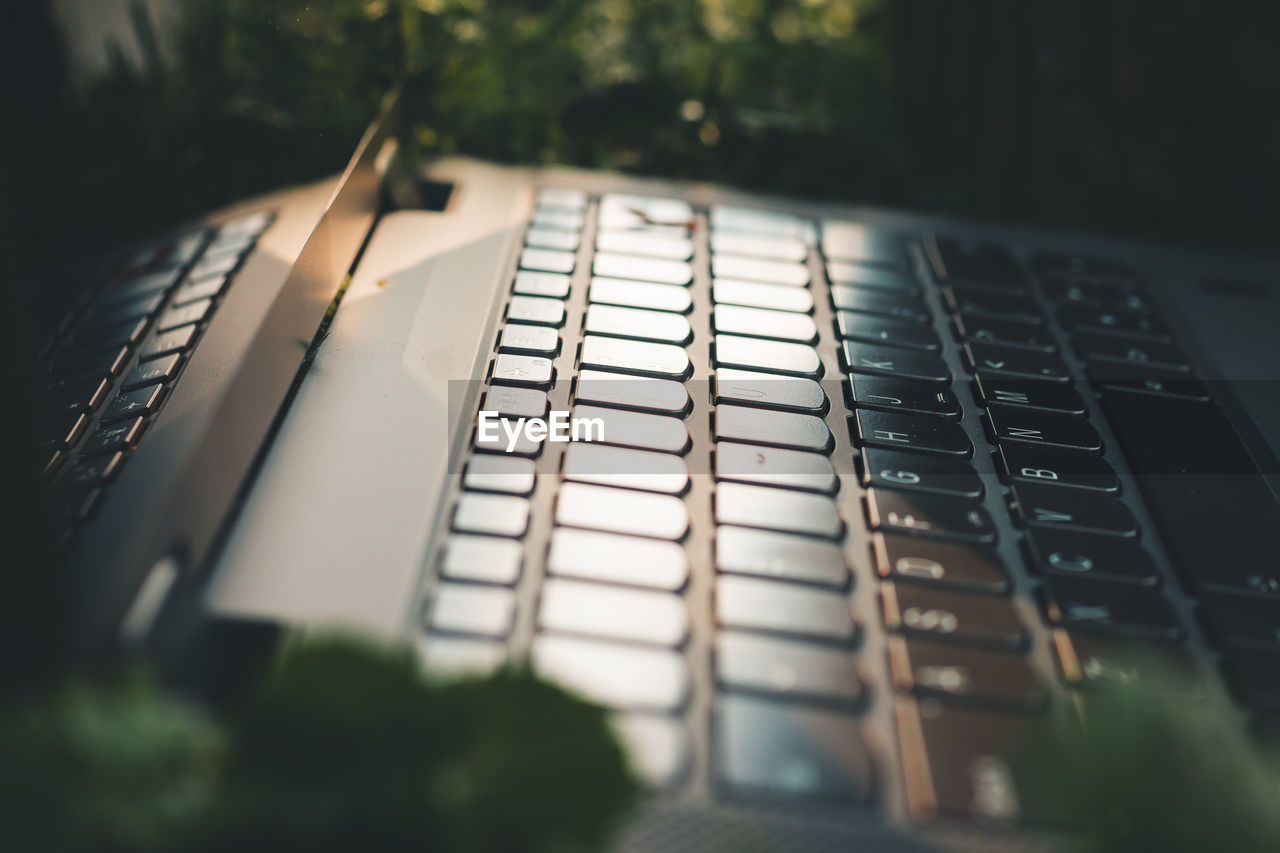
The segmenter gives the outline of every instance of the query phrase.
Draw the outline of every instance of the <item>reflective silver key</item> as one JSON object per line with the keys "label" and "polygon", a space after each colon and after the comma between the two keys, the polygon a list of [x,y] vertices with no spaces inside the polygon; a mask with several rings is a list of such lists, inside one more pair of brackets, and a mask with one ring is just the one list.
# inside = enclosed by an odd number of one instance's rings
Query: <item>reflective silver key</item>
{"label": "reflective silver key", "polygon": [[658,225],[671,225],[687,228],[694,219],[694,212],[689,203],[683,200],[641,195],[610,193],[603,196],[600,201],[599,220],[602,229]]}
{"label": "reflective silver key", "polygon": [[823,372],[823,365],[815,349],[808,345],[765,340],[717,334],[714,341],[715,365],[767,372],[820,378]]}
{"label": "reflective silver key", "polygon": [[596,254],[593,263],[593,273],[598,276],[636,280],[673,285],[688,285],[692,280],[692,267],[687,262],[601,252]]}
{"label": "reflective silver key", "polygon": [[593,429],[594,437],[583,439],[615,445],[669,453],[683,453],[688,449],[690,442],[689,432],[682,420],[668,416],[585,405],[577,405],[572,409],[571,420],[598,422],[598,427]]}
{"label": "reflective silver key", "polygon": [[458,499],[453,522],[453,530],[512,537],[521,537],[527,529],[530,510],[529,500],[518,497],[477,493],[465,493]]}
{"label": "reflective silver key", "polygon": [[806,314],[751,308],[740,306],[721,305],[715,308],[713,314],[713,330],[722,333],[767,338],[811,344],[817,337],[817,328],[812,318]]}
{"label": "reflective silver key", "polygon": [[721,404],[716,406],[714,435],[717,441],[737,441],[749,444],[766,444],[802,450],[829,451],[833,441],[830,431],[821,418],[810,415]]}
{"label": "reflective silver key", "polygon": [[525,296],[513,296],[510,301],[507,316],[509,321],[559,327],[565,322],[565,308],[563,302],[557,299]]}
{"label": "reflective silver key", "polygon": [[614,727],[628,754],[633,768],[650,788],[661,788],[674,784],[684,775],[691,759],[688,735],[681,722],[674,717],[649,714],[617,714],[613,720]]}
{"label": "reflective silver key", "polygon": [[540,418],[546,415],[548,408],[548,399],[545,391],[529,388],[494,386],[487,391],[480,407],[480,411],[489,411],[515,418]]}
{"label": "reflective silver key", "polygon": [[712,300],[718,304],[727,304],[803,313],[811,313],[814,309],[814,302],[810,291],[806,289],[728,279],[715,279],[712,285]]}
{"label": "reflective silver key", "polygon": [[538,624],[541,630],[597,636],[623,641],[673,647],[680,647],[688,637],[689,621],[687,610],[681,598],[672,594],[560,579],[550,579],[544,582],[538,612]]}
{"label": "reflective silver key", "polygon": [[692,297],[687,287],[601,278],[593,278],[589,290],[589,299],[592,303],[607,304],[688,314],[692,307]]}
{"label": "reflective silver key", "polygon": [[593,304],[588,307],[584,327],[584,332],[673,344],[683,346],[693,337],[689,321],[682,315],[669,312],[637,309],[607,305]]}
{"label": "reflective silver key", "polygon": [[498,587],[469,584],[439,583],[433,592],[429,608],[428,625],[436,631],[501,638],[508,634],[514,621],[515,597],[510,590]]}
{"label": "reflective silver key", "polygon": [[518,294],[533,296],[541,296],[560,299],[566,298],[569,292],[571,279],[568,275],[552,272],[541,272],[525,269],[517,272],[513,287],[513,291]]}
{"label": "reflective silver key", "polygon": [[687,391],[681,383],[669,380],[590,370],[580,370],[574,395],[577,401],[677,415],[682,415],[689,408],[691,401]]}
{"label": "reflective silver key", "polygon": [[892,269],[840,262],[831,260],[827,265],[827,271],[830,281],[835,284],[908,293],[918,295],[921,287],[915,278]]}
{"label": "reflective silver key", "polygon": [[906,270],[909,261],[905,242],[900,235],[851,222],[831,220],[821,222],[821,245],[824,256],[830,259]]}
{"label": "reflective silver key", "polygon": [[495,360],[492,378],[493,383],[544,387],[550,385],[553,373],[552,360],[542,357],[506,354],[499,354]]}
{"label": "reflective silver key", "polygon": [[720,368],[715,371],[715,403],[727,402],[822,415],[827,409],[827,397],[820,384],[813,380],[797,377],[788,377],[730,368]]}
{"label": "reflective silver key", "polygon": [[562,209],[558,207],[544,207],[540,206],[535,208],[530,220],[530,227],[546,228],[573,231],[581,231],[585,221],[584,214],[579,211]]}
{"label": "reflective silver key", "polygon": [[793,237],[743,233],[720,230],[710,234],[710,245],[712,252],[732,255],[757,257],[789,262],[802,262],[808,257],[808,247],[801,241]]}
{"label": "reflective silver key", "polygon": [[587,194],[583,191],[564,188],[546,187],[538,190],[535,201],[538,206],[557,208],[579,211],[585,210],[588,202]]}
{"label": "reflective silver key", "polygon": [[441,568],[442,576],[449,579],[510,586],[519,579],[522,563],[522,545],[518,541],[494,537],[454,534],[449,538]]}
{"label": "reflective silver key", "polygon": [[580,368],[614,370],[653,377],[684,380],[691,371],[691,363],[684,349],[671,345],[587,335],[583,340],[580,362]]}
{"label": "reflective silver key", "polygon": [[531,656],[534,667],[540,674],[607,706],[669,712],[678,710],[686,703],[690,690],[690,677],[682,656],[672,650],[604,643],[553,635],[541,635],[532,642]]}
{"label": "reflective silver key", "polygon": [[506,646],[502,643],[491,640],[443,635],[429,634],[422,637],[416,645],[419,658],[424,668],[434,676],[462,677],[488,674],[502,665],[507,658]]}
{"label": "reflective silver key", "polygon": [[478,419],[473,445],[476,450],[488,454],[501,454],[532,458],[541,454],[543,447],[543,441],[534,439],[519,423],[518,419],[502,418],[493,418],[485,416]]}
{"label": "reflective silver key", "polygon": [[550,574],[596,581],[677,591],[683,588],[689,578],[689,568],[684,548],[676,543],[570,528],[556,528],[552,533],[547,569]]}
{"label": "reflective silver key", "polygon": [[774,261],[764,259],[730,255],[718,254],[712,257],[711,266],[712,276],[717,279],[723,278],[747,280],[796,287],[806,287],[811,279],[808,268],[802,264]]}
{"label": "reflective silver key", "polygon": [[575,253],[569,252],[536,248],[526,248],[521,251],[520,265],[522,269],[543,271],[553,273],[571,273],[575,264]]}
{"label": "reflective silver key", "polygon": [[556,330],[552,327],[507,323],[504,328],[501,336],[499,348],[501,352],[508,352],[554,356],[559,347],[559,338]]}
{"label": "reflective silver key", "polygon": [[832,463],[825,455],[761,446],[723,442],[717,445],[715,453],[715,474],[718,479],[829,493],[837,491],[838,483]]}
{"label": "reflective silver key", "polygon": [[773,694],[784,699],[814,700],[852,705],[858,704],[864,696],[864,689],[849,652],[806,643],[734,631],[724,631],[717,634],[715,646],[715,670],[717,682],[727,688]]}
{"label": "reflective silver key", "polygon": [[651,233],[604,230],[597,235],[596,246],[598,251],[683,261],[689,260],[693,253],[692,241],[686,238],[657,235]]}
{"label": "reflective silver key", "polygon": [[532,492],[535,484],[535,466],[533,460],[510,455],[477,454],[468,462],[464,479],[464,488],[474,491],[490,491],[521,495],[527,495]]}
{"label": "reflective silver key", "polygon": [[787,213],[730,205],[712,205],[709,214],[709,224],[712,232],[735,231],[774,236],[790,237],[799,240],[807,246],[814,245],[816,238],[815,228],[811,221]]}
{"label": "reflective silver key", "polygon": [[731,526],[721,526],[716,529],[716,566],[718,571],[734,574],[751,575],[842,588],[846,586],[850,577],[839,545],[811,538]]}
{"label": "reflective silver key", "polygon": [[682,458],[670,454],[597,444],[572,442],[566,450],[563,465],[563,476],[568,480],[671,494],[681,494],[690,486],[687,466]]}
{"label": "reflective silver key", "polygon": [[827,496],[725,482],[717,485],[715,500],[716,520],[720,523],[813,535],[839,540],[844,527],[834,500]]}
{"label": "reflective silver key", "polygon": [[677,497],[575,483],[565,483],[561,488],[557,503],[556,521],[566,526],[585,528],[664,539],[680,540],[689,529],[689,517],[684,503]]}
{"label": "reflective silver key", "polygon": [[856,634],[856,626],[845,597],[838,592],[754,578],[721,575],[716,578],[715,593],[716,620],[720,627],[781,634],[842,644],[851,643]]}
{"label": "reflective silver key", "polygon": [[531,247],[572,252],[578,248],[580,241],[578,233],[572,231],[535,227],[528,230],[525,236],[525,245]]}

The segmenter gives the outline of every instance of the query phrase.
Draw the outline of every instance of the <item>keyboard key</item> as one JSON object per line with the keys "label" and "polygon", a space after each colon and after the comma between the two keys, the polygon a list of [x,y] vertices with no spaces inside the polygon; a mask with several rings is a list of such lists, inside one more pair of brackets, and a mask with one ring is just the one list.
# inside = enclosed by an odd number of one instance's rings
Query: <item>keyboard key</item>
{"label": "keyboard key", "polygon": [[831,284],[830,295],[833,307],[839,311],[851,311],[925,323],[930,320],[929,311],[924,304],[909,294],[893,293],[881,290],[872,290],[837,284]]}
{"label": "keyboard key", "polygon": [[898,689],[925,699],[935,699],[945,704],[962,705],[1014,712],[1031,713],[1042,709],[1048,704],[1049,694],[1047,688],[1032,668],[1025,656],[998,651],[893,638],[889,642],[889,659],[893,682]]}
{"label": "keyboard key", "polygon": [[937,385],[949,385],[953,376],[943,360],[937,354],[902,349],[894,347],[844,341],[842,352],[846,368],[850,373],[928,382]]}
{"label": "keyboard key", "polygon": [[963,340],[985,342],[991,342],[1049,352],[1055,351],[1057,347],[1053,334],[1041,324],[1027,323],[980,314],[957,314],[953,321],[957,336]]}
{"label": "keyboard key", "polygon": [[1211,593],[1201,596],[1198,613],[1207,632],[1218,646],[1272,653],[1280,652],[1280,602],[1266,601],[1261,599],[1222,594]]}
{"label": "keyboard key", "polygon": [[163,332],[185,325],[203,321],[212,309],[212,300],[207,299],[167,309],[160,317],[156,324],[156,332]]}
{"label": "keyboard key", "polygon": [[1042,275],[1054,273],[1076,276],[1112,276],[1125,280],[1136,278],[1136,273],[1128,263],[1122,261],[1070,252],[1042,251],[1034,252],[1031,259],[1032,268]]}
{"label": "keyboard key", "polygon": [[715,453],[715,474],[717,479],[829,493],[834,493],[839,486],[832,463],[825,455],[776,448],[723,442],[717,446]]}
{"label": "keyboard key", "polygon": [[951,284],[942,288],[942,293],[951,314],[980,314],[1002,319],[1025,323],[1037,324],[1045,322],[1039,305],[1024,296],[995,291],[986,287],[963,284]]}
{"label": "keyboard key", "polygon": [[580,231],[586,222],[582,212],[575,210],[566,210],[555,207],[537,206],[534,210],[529,222],[530,227],[574,231]]}
{"label": "keyboard key", "polygon": [[545,437],[540,439],[510,419],[501,418],[495,419],[484,418],[479,421],[473,442],[473,448],[479,452],[512,455],[533,458],[541,454]]}
{"label": "keyboard key", "polygon": [[989,408],[1007,408],[1082,417],[1088,412],[1083,397],[1070,384],[1049,380],[1011,378],[997,373],[979,370],[974,380],[976,396]]}
{"label": "keyboard key", "polygon": [[173,295],[171,302],[172,306],[181,306],[204,299],[211,299],[219,296],[229,283],[229,278],[225,274],[189,282],[178,289]]}
{"label": "keyboard key", "polygon": [[862,739],[856,718],[833,712],[743,696],[725,695],[715,701],[713,753],[717,783],[732,791],[861,803],[871,799],[874,788],[874,770],[870,754]]}
{"label": "keyboard key", "polygon": [[1083,360],[1094,360],[1115,361],[1176,371],[1190,371],[1191,367],[1188,357],[1177,347],[1171,344],[1139,340],[1132,340],[1117,336],[1081,334],[1073,337],[1072,346]]}
{"label": "keyboard key", "polygon": [[995,542],[996,533],[992,520],[983,508],[953,499],[873,488],[866,491],[866,503],[868,519],[871,528],[885,532],[980,543]]}
{"label": "keyboard key", "polygon": [[852,421],[856,443],[863,447],[876,447],[950,456],[966,459],[973,455],[973,444],[958,423],[941,419],[869,410],[856,410]]}
{"label": "keyboard key", "polygon": [[1098,456],[1033,446],[1010,441],[1000,442],[997,456],[1000,464],[1011,480],[1037,484],[1061,486],[1114,495],[1120,491],[1120,481],[1114,469]]}
{"label": "keyboard key", "polygon": [[674,647],[681,646],[689,634],[689,618],[683,600],[672,594],[560,579],[550,579],[544,582],[538,610],[538,625],[541,630],[575,634],[592,635],[622,641]]}
{"label": "keyboard key", "polygon": [[973,500],[980,499],[983,493],[983,482],[971,464],[960,459],[921,454],[864,448],[861,453],[860,465],[863,486],[906,490]]}
{"label": "keyboard key", "polygon": [[587,194],[583,191],[571,189],[554,187],[543,187],[538,190],[535,202],[539,207],[558,208],[574,211],[582,211],[586,209],[588,202]]}
{"label": "keyboard key", "polygon": [[589,369],[615,370],[649,377],[683,380],[688,376],[692,369],[688,356],[682,348],[672,345],[588,335],[583,338],[580,360],[580,367]]}
{"label": "keyboard key", "polygon": [[1068,532],[1126,537],[1136,537],[1139,533],[1138,524],[1131,511],[1123,504],[1106,496],[1049,486],[1015,483],[1012,487],[1013,510],[1022,523],[1033,529],[1050,529]]}
{"label": "keyboard key", "polygon": [[41,423],[38,428],[44,439],[40,445],[47,449],[52,449],[69,447],[77,443],[87,430],[89,423],[89,417],[83,413],[75,413],[55,418]]}
{"label": "keyboard key", "polygon": [[576,251],[580,242],[579,236],[576,232],[542,227],[529,228],[525,235],[525,245],[531,247],[572,252]]}
{"label": "keyboard key", "polygon": [[805,534],[839,540],[843,532],[843,525],[834,500],[827,496],[726,482],[718,484],[715,497],[715,514],[718,523]]}
{"label": "keyboard key", "polygon": [[617,254],[599,251],[595,256],[593,264],[593,274],[600,277],[628,279],[672,285],[689,285],[692,280],[692,268],[688,262]]}
{"label": "keyboard key", "polygon": [[104,292],[100,300],[103,305],[119,304],[167,290],[173,287],[181,276],[181,268],[170,267],[156,272],[144,274],[112,285]]}
{"label": "keyboard key", "polygon": [[146,427],[146,421],[141,416],[111,423],[103,423],[91,434],[80,452],[82,458],[109,452],[129,449],[136,445]]}
{"label": "keyboard key", "polygon": [[976,546],[910,537],[876,534],[873,540],[873,550],[877,572],[882,578],[907,583],[918,583],[970,592],[1000,595],[1007,593],[1010,585],[1008,573],[1000,558],[992,551]]}
{"label": "keyboard key", "polygon": [[1240,701],[1249,708],[1271,713],[1280,712],[1280,656],[1239,651],[1228,654],[1224,663],[1224,671],[1228,682]]}
{"label": "keyboard key", "polygon": [[717,634],[715,646],[715,672],[717,683],[732,690],[769,694],[781,699],[835,703],[851,706],[859,704],[864,696],[864,688],[856,673],[853,661],[848,652],[812,644],[735,631],[722,631]]}
{"label": "keyboard key", "polygon": [[490,674],[505,663],[507,656],[505,645],[501,642],[480,638],[430,634],[419,641],[417,651],[424,668],[434,676],[453,677],[466,677]]}
{"label": "keyboard key", "polygon": [[1012,290],[1023,290],[1027,284],[1026,277],[1017,259],[1008,249],[993,243],[946,237],[935,237],[927,243],[927,254],[935,275],[942,281],[960,280],[980,283]]}
{"label": "keyboard key", "polygon": [[876,290],[883,290],[918,295],[921,289],[918,281],[913,277],[897,270],[854,263],[848,263],[837,261],[829,261],[827,265],[828,278],[832,284],[846,285]]}
{"label": "keyboard key", "polygon": [[851,644],[858,630],[845,597],[842,593],[799,585],[731,575],[721,575],[716,578],[715,597],[716,619],[719,627],[780,634],[843,645]]}
{"label": "keyboard key", "polygon": [[1058,320],[1065,328],[1074,333],[1117,334],[1131,338],[1166,342],[1170,340],[1170,334],[1166,326],[1157,319],[1146,313],[1098,309],[1076,305],[1066,305],[1058,310]]}
{"label": "keyboard key", "polygon": [[563,325],[565,320],[565,306],[560,300],[540,297],[520,296],[512,296],[508,307],[507,320],[514,322],[558,327]]}
{"label": "keyboard key", "polygon": [[834,220],[827,220],[821,223],[821,246],[824,256],[830,259],[904,270],[909,267],[909,258],[906,249],[906,242],[901,235],[877,229],[858,223]]}
{"label": "keyboard key", "polygon": [[849,574],[839,544],[804,537],[731,526],[721,526],[716,529],[716,567],[718,571],[734,574],[749,575],[842,588],[849,583]]}
{"label": "keyboard key", "polygon": [[717,441],[736,441],[748,444],[765,444],[800,450],[828,452],[834,441],[829,429],[820,417],[795,413],[726,405],[716,405],[714,428],[714,436]]}
{"label": "keyboard key", "polygon": [[674,540],[682,539],[689,528],[689,516],[684,503],[678,498],[666,495],[652,494],[577,483],[566,483],[561,487],[557,502],[556,521],[566,526],[601,530],[608,532]]}
{"label": "keyboard key", "polygon": [[570,417],[575,421],[589,420],[598,422],[603,428],[597,430],[593,440],[614,445],[668,453],[683,453],[688,449],[690,442],[689,432],[682,420],[668,416],[576,404]]}
{"label": "keyboard key", "polygon": [[1063,680],[1070,686],[1092,691],[1141,686],[1175,699],[1191,700],[1203,698],[1203,683],[1194,661],[1184,648],[1164,643],[1134,640],[1058,629],[1054,634],[1054,646]]}
{"label": "keyboard key", "polygon": [[808,246],[816,242],[816,233],[812,222],[794,215],[777,211],[723,204],[711,205],[709,213],[709,222],[712,232],[746,232],[750,234],[774,237],[789,237],[799,240]]}
{"label": "keyboard key", "polygon": [[822,362],[814,348],[807,345],[716,334],[714,345],[714,364],[718,367],[734,367],[742,369],[819,378],[823,375]]}
{"label": "keyboard key", "polygon": [[224,277],[232,273],[239,264],[241,259],[236,253],[225,253],[223,254],[208,254],[200,259],[192,268],[188,276],[189,280],[194,282],[214,277]]}
{"label": "keyboard key", "polygon": [[477,454],[468,462],[463,482],[466,489],[476,491],[489,491],[520,495],[529,495],[533,490],[536,478],[534,462],[530,459],[506,455]]}
{"label": "keyboard key", "polygon": [[118,393],[104,411],[101,422],[109,422],[131,417],[151,414],[157,411],[165,393],[165,387],[158,385],[144,387],[130,392]]}
{"label": "keyboard key", "polygon": [[547,566],[549,574],[607,583],[614,583],[665,590],[674,592],[682,589],[688,581],[689,567],[684,548],[675,543],[569,528],[556,528],[552,534]]}
{"label": "keyboard key", "polygon": [[810,280],[808,268],[802,264],[767,260],[761,258],[718,254],[714,254],[711,260],[711,271],[714,278],[726,278],[760,282],[781,285],[801,287],[807,286]]}
{"label": "keyboard key", "polygon": [[1144,394],[1150,396],[1207,403],[1211,398],[1210,389],[1205,382],[1181,371],[1172,371],[1145,365],[1129,364],[1118,362],[1092,362],[1086,365],[1086,374],[1092,383],[1105,389]]}
{"label": "keyboard key", "polygon": [[689,488],[689,473],[684,460],[668,453],[659,453],[628,448],[578,442],[572,442],[565,452],[562,472],[565,479],[589,483],[670,494],[682,494]]}
{"label": "keyboard key", "polygon": [[1158,589],[1056,576],[1044,578],[1046,617],[1050,623],[1076,631],[1121,635],[1141,639],[1175,641],[1180,640],[1184,632],[1178,616],[1162,593]]}
{"label": "keyboard key", "polygon": [[433,630],[444,632],[499,638],[505,637],[510,631],[513,624],[515,611],[515,596],[510,590],[498,587],[467,584],[441,583],[434,590],[429,608],[428,623]]}
{"label": "keyboard key", "polygon": [[684,200],[632,194],[610,193],[601,197],[599,218],[602,227],[615,228],[656,225],[669,225],[687,228],[695,218],[692,207]]}
{"label": "keyboard key", "polygon": [[1010,407],[994,407],[986,414],[989,428],[1000,446],[1022,445],[1031,447],[1075,451],[1081,454],[1101,454],[1103,447],[1102,439],[1096,429],[1086,421]]}
{"label": "keyboard key", "polygon": [[975,595],[919,585],[902,585],[884,583],[880,589],[884,623],[887,630],[953,644],[983,646],[1015,651],[1023,650],[1027,645],[1029,637],[1012,605],[1002,597]]}
{"label": "keyboard key", "polygon": [[555,329],[547,326],[537,326],[512,323],[506,323],[500,339],[499,350],[505,353],[529,354],[553,357],[558,352],[560,340]]}
{"label": "keyboard key", "polygon": [[630,759],[632,768],[651,789],[673,786],[684,776],[691,761],[691,752],[688,735],[680,721],[667,716],[648,714],[619,714],[612,719],[612,723]]}
{"label": "keyboard key", "polygon": [[490,411],[512,418],[543,418],[548,412],[548,399],[545,391],[529,388],[494,386],[486,391],[480,411]]}
{"label": "keyboard key", "polygon": [[766,338],[810,344],[817,339],[817,328],[812,318],[805,314],[723,305],[715,309],[713,315],[713,330],[718,333]]}
{"label": "keyboard key", "polygon": [[127,391],[147,385],[159,383],[167,383],[176,376],[182,358],[179,353],[166,356],[139,363],[122,382],[121,387]]}
{"label": "keyboard key", "polygon": [[449,579],[507,586],[514,585],[520,576],[523,556],[521,543],[510,539],[460,534],[455,534],[449,537],[441,567],[442,576]]}
{"label": "keyboard key", "polygon": [[529,501],[520,497],[475,493],[465,493],[458,498],[453,521],[453,529],[458,531],[512,537],[523,536],[528,526],[530,507]]}
{"label": "keyboard key", "polygon": [[1146,550],[1132,541],[1108,536],[1095,536],[1044,529],[1030,529],[1026,541],[1032,569],[1051,575],[1088,578],[1102,582],[1111,582],[1154,587],[1160,583],[1160,576],[1153,560]]}
{"label": "keyboard key", "polygon": [[837,314],[838,332],[841,338],[863,342],[934,351],[941,350],[941,343],[931,327],[920,323],[840,310]]}
{"label": "keyboard key", "polygon": [[154,292],[126,299],[121,299],[114,302],[109,306],[104,306],[96,312],[91,312],[84,318],[83,323],[98,326],[109,326],[149,317],[164,303],[164,293]]}
{"label": "keyboard key", "polygon": [[715,279],[712,285],[712,301],[719,305],[734,305],[800,313],[811,313],[814,309],[813,297],[807,289],[728,279]]}
{"label": "keyboard key", "polygon": [[692,297],[687,287],[599,278],[593,278],[589,290],[589,300],[594,303],[681,313],[688,313],[692,308]]}
{"label": "keyboard key", "polygon": [[191,344],[198,328],[193,325],[187,325],[164,333],[152,336],[140,350],[139,357],[143,361],[174,353],[178,353],[187,349]]}
{"label": "keyboard key", "polygon": [[828,400],[820,384],[810,379],[788,377],[730,368],[720,368],[715,371],[715,403],[725,402],[818,415],[826,413]]}
{"label": "keyboard key", "polygon": [[801,263],[808,258],[808,248],[804,242],[792,236],[777,236],[724,231],[715,231],[710,236],[710,247],[712,252],[718,254],[764,258],[776,261]]}
{"label": "keyboard key", "polygon": [[[527,268],[517,272],[513,286],[514,293],[522,295],[560,299],[566,299],[569,293],[571,280],[568,275],[555,272],[536,272]],[[569,256],[571,267],[573,255],[569,253],[555,252],[550,254]],[[524,254],[542,251],[526,249]]]}
{"label": "keyboard key", "polygon": [[855,374],[849,380],[850,403],[860,409],[865,409],[927,415],[950,419],[958,419],[961,414],[961,406],[954,393],[948,389],[941,389],[931,383],[887,377],[877,377]]}
{"label": "keyboard key", "polygon": [[965,358],[971,369],[1001,379],[1009,377],[1032,379],[1047,379],[1065,381],[1069,376],[1068,368],[1056,355],[996,344],[972,342],[964,347]]}
{"label": "keyboard key", "polygon": [[550,358],[507,354],[503,353],[496,356],[491,381],[497,384],[503,384],[549,388],[553,375],[553,368]]}
{"label": "keyboard key", "polygon": [[54,418],[60,416],[71,417],[96,410],[105,400],[111,386],[106,379],[97,378],[82,382],[68,383],[55,389],[50,393],[46,392],[41,401],[40,414],[46,418]]}
{"label": "keyboard key", "polygon": [[670,380],[632,376],[628,374],[610,373],[587,369],[579,371],[575,392],[576,401],[652,412],[662,414],[683,415],[692,404],[687,391],[681,383]]}
{"label": "keyboard key", "polygon": [[520,261],[521,269],[540,271],[551,273],[571,273],[575,264],[575,254],[571,252],[537,248],[526,248],[521,252]]}
{"label": "keyboard key", "polygon": [[596,246],[599,251],[603,252],[659,258],[678,261],[688,261],[693,255],[693,242],[686,238],[654,234],[607,230],[597,233]]}
{"label": "keyboard key", "polygon": [[670,650],[596,642],[561,636],[542,635],[534,639],[531,649],[531,658],[535,669],[544,676],[607,706],[667,712],[676,711],[684,705],[690,691],[690,678],[682,656]]}
{"label": "keyboard key", "polygon": [[65,471],[58,483],[59,488],[67,491],[88,488],[104,484],[114,479],[119,473],[125,462],[125,455],[119,451],[109,454],[80,459],[70,468]]}
{"label": "keyboard key", "polygon": [[607,305],[594,304],[588,307],[583,331],[597,334],[685,346],[692,338],[692,331],[687,319],[679,314],[663,311],[644,310]]}

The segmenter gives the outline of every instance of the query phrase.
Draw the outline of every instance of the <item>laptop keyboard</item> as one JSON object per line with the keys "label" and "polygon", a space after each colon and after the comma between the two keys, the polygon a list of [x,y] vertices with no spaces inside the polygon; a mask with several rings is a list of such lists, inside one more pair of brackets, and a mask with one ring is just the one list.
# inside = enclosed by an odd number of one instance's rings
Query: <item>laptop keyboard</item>
{"label": "laptop keyboard", "polygon": [[40,412],[37,422],[38,448],[62,544],[73,542],[78,528],[90,522],[166,399],[237,269],[274,218],[270,212],[254,212],[210,228],[197,229],[144,247],[103,274],[104,284],[86,290],[79,305],[58,324],[58,333],[46,345],[35,383]]}
{"label": "laptop keyboard", "polygon": [[[1055,707],[1064,690],[1140,680],[1152,665],[1180,698],[1203,698],[1206,673],[1188,650],[1189,629],[1205,634],[1241,708],[1259,717],[1280,712],[1280,577],[1259,563],[1280,510],[1242,443],[1127,264],[1047,251],[1023,260],[1002,246],[728,206],[695,209],[683,200],[544,189],[529,223],[479,408],[512,420],[545,416],[562,386],[575,415],[603,423],[604,442],[498,441],[475,434],[425,614],[425,654],[438,667],[484,667],[526,649],[537,668],[613,709],[654,784],[679,785],[690,763],[688,730],[707,726],[709,778],[716,790],[865,802],[881,798],[882,757],[864,743],[862,717],[877,703],[891,704],[908,812],[921,819],[947,813],[989,821],[1024,820],[1007,755],[1027,723]],[[1156,556],[1161,541],[1195,606],[1194,629],[1170,599]],[[887,683],[867,681],[866,621],[884,632]],[[701,623],[711,626],[709,661],[698,661],[688,645]],[[1134,476],[1112,467],[1105,422]],[[851,606],[851,590],[873,587],[875,611]],[[578,287],[587,288],[580,327],[567,310]],[[1157,529],[1143,528],[1132,482]],[[702,666],[710,667],[710,696],[698,696]],[[523,547],[534,531],[546,531],[545,547]],[[704,575],[710,598],[688,593]],[[1049,654],[1033,655],[1037,636],[1048,638]]]}

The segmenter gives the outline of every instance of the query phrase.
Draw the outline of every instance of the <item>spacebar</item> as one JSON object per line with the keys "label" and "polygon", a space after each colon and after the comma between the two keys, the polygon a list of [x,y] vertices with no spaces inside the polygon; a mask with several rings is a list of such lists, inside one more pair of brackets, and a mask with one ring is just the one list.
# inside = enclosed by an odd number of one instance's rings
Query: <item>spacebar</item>
{"label": "spacebar", "polygon": [[1280,599],[1280,575],[1272,558],[1280,531],[1280,505],[1222,410],[1216,404],[1161,397],[1117,389],[1103,390],[1103,408],[1176,568],[1191,591],[1216,590]]}

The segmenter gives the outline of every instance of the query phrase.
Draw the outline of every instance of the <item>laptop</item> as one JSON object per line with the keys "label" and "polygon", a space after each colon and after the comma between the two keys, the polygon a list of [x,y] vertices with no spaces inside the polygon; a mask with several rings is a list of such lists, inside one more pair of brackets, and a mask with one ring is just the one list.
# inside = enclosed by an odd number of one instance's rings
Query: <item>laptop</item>
{"label": "laptop", "polygon": [[617,842],[620,849],[678,851],[751,843],[764,849],[1029,850],[1053,844],[1026,812],[1012,773],[1019,736],[1044,715],[1071,712],[1073,697],[1161,674],[1171,700],[1215,708],[1256,734],[1280,711],[1280,572],[1274,564],[1280,353],[1280,265],[1268,259],[1048,232],[575,169],[527,169],[456,158],[413,166],[396,146],[394,93],[339,177],[242,202],[127,248],[75,274],[67,313],[50,311],[37,369],[39,469],[56,523],[55,546],[74,572],[74,645],[89,660],[148,654],[178,679],[203,678],[283,630],[355,629],[415,648],[434,673],[465,675],[519,660],[609,709],[652,793]]}

